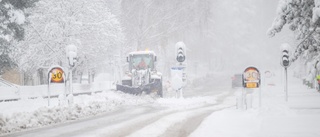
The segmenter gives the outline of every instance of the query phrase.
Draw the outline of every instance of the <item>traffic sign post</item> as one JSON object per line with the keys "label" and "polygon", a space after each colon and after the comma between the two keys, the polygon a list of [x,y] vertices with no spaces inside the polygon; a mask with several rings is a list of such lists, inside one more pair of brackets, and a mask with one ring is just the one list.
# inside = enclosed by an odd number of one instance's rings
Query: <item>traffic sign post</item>
{"label": "traffic sign post", "polygon": [[171,80],[172,86],[176,91],[176,95],[178,98],[178,91],[180,94],[180,98],[183,98],[183,87],[185,87],[187,83],[186,65],[186,48],[185,44],[181,41],[175,44],[176,58],[176,62],[177,60],[176,66],[172,67],[171,68]]}
{"label": "traffic sign post", "polygon": [[291,64],[290,57],[289,59],[290,55],[289,57],[290,53],[290,45],[286,43],[285,43],[281,45],[282,55],[280,63],[282,67],[283,66],[284,67],[285,75],[285,83],[284,87],[285,95],[285,99],[288,103],[288,84],[287,80],[288,82],[287,75],[287,69]]}
{"label": "traffic sign post", "polygon": [[286,99],[285,99],[288,103],[288,84],[287,73],[287,69],[285,66],[285,87],[284,87],[286,95]]}
{"label": "traffic sign post", "polygon": [[50,68],[48,72],[48,106],[50,106],[50,87],[51,83],[64,83],[64,96],[65,98],[66,90],[66,85],[65,76],[65,72],[63,68],[59,66],[54,66]]}
{"label": "traffic sign post", "polygon": [[[246,101],[248,91],[246,90],[250,89],[259,88],[259,107],[261,107],[261,101],[262,103],[261,94],[261,75],[258,69],[254,67],[250,66],[252,67],[247,67],[243,73],[243,88],[244,88],[246,92],[243,91],[242,94],[242,100],[241,98],[242,103],[240,104],[246,104],[246,109],[247,107],[247,99]],[[252,96],[250,96],[250,98],[249,103],[252,103]],[[252,106],[252,104],[248,104],[250,105],[248,106]]]}
{"label": "traffic sign post", "polygon": [[171,78],[172,76],[171,80],[172,88],[175,89],[176,93],[176,95],[177,99],[179,95],[181,99],[183,96],[183,90],[182,92],[183,84],[183,78],[182,80],[183,75],[183,71],[184,67],[172,67],[171,70]]}

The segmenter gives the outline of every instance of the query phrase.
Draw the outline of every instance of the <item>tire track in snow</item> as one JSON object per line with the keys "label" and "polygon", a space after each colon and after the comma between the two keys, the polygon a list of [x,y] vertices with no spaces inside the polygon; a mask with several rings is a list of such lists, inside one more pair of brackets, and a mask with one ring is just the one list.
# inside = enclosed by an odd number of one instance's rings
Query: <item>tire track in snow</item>
{"label": "tire track in snow", "polygon": [[130,116],[134,116],[133,117],[138,116],[146,112],[147,111],[151,113],[158,111],[158,110],[153,108],[149,106],[142,106],[144,107],[134,108],[123,108],[116,111],[110,113],[106,113],[91,117],[87,118],[85,118],[75,121],[69,121],[61,124],[56,124],[40,128],[31,129],[14,133],[12,134],[4,134],[4,136],[12,137],[17,136],[31,137],[35,137],[40,136],[38,137],[47,136],[45,137],[54,136],[58,136],[62,137],[67,136],[71,136],[75,134],[80,134],[84,132],[85,131],[95,130],[99,126],[103,125],[104,126],[108,126],[112,125],[116,123],[122,123],[129,120],[131,117],[128,117],[127,114],[130,113]]}
{"label": "tire track in snow", "polygon": [[[229,95],[223,94],[216,98],[220,105],[202,105],[189,108],[177,109],[172,109],[163,107],[148,105],[140,106],[136,106],[133,108],[124,108],[114,112],[108,113],[94,117],[90,118],[82,119],[78,121],[67,122],[63,124],[59,124],[39,129],[30,130],[11,135],[9,136],[22,136],[31,137],[44,136],[48,137],[53,136],[65,137],[74,136],[84,136],[88,137],[93,136],[128,136],[126,135],[134,136],[140,134],[145,134],[149,129],[155,131],[153,135],[156,136],[179,136],[183,135],[190,134],[189,132],[194,130],[197,126],[197,124],[193,127],[191,126],[187,127],[179,126],[182,128],[172,128],[180,124],[183,125],[190,123],[194,124],[195,121],[197,121],[199,125],[201,121],[214,110],[223,109],[231,106],[225,106],[221,105],[222,100]],[[183,130],[185,128],[188,130],[184,132],[176,135],[171,134],[169,129],[172,129],[176,131]],[[160,124],[163,127],[159,128]],[[165,120],[168,122],[161,122]],[[179,119],[175,118],[178,117]]]}
{"label": "tire track in snow", "polygon": [[215,105],[209,105],[197,108],[189,109],[183,111],[175,112],[177,113],[172,113],[161,118],[155,122],[148,125],[138,131],[134,132],[134,133],[129,135],[129,137],[138,137],[142,136],[155,137],[160,137],[158,136],[165,137],[183,137],[187,136],[196,129],[203,119],[212,113],[221,110],[235,106],[235,99],[233,98],[229,98],[225,99],[226,97],[231,95],[233,92],[226,95],[221,96],[218,100],[219,103]]}

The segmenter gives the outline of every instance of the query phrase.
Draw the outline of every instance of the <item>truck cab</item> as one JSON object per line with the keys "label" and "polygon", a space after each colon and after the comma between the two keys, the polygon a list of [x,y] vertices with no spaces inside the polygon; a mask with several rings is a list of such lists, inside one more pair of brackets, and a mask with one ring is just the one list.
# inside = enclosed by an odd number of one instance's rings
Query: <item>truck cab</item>
{"label": "truck cab", "polygon": [[[128,55],[127,61],[129,64],[129,69],[131,72],[134,68],[136,70],[145,69],[150,69],[151,71],[155,71],[155,67],[156,57],[155,53],[152,51],[140,51],[138,52],[133,52],[129,53],[129,57]],[[146,65],[144,66],[140,65],[143,63]]]}

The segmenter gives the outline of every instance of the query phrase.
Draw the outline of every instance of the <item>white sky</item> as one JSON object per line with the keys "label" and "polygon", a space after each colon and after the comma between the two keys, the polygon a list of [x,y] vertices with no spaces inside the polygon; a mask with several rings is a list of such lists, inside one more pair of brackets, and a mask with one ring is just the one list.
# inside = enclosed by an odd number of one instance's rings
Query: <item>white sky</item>
{"label": "white sky", "polygon": [[[265,34],[275,18],[278,1],[249,1],[245,3],[229,1],[219,2],[211,2],[214,4],[211,8],[212,17],[209,26],[210,35],[206,42],[201,43],[200,39],[193,42],[185,42],[190,51],[188,53],[188,59],[194,59],[200,62],[203,61],[202,65],[208,65],[210,61],[214,62],[216,58],[221,58],[221,70],[231,70],[240,71],[244,70],[246,66],[253,65],[262,69],[277,69],[281,67],[279,63],[280,59],[280,45],[283,43],[287,43],[292,44],[293,40],[293,33],[285,26],[283,31],[272,38],[270,38]],[[209,69],[215,71],[218,63],[206,67]],[[188,64],[192,65],[192,61]],[[237,3],[233,5],[232,3]]]}

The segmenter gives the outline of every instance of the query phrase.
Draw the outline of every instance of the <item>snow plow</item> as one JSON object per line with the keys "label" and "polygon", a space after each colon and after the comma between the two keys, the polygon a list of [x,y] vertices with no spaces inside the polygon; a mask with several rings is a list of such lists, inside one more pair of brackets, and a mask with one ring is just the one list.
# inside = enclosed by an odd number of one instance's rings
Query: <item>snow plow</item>
{"label": "snow plow", "polygon": [[148,94],[155,93],[160,97],[163,97],[162,84],[162,75],[159,71],[158,73],[156,69],[155,63],[157,60],[156,54],[152,51],[139,51],[135,52],[132,52],[128,54],[127,60],[129,69],[125,73],[121,81],[121,84],[117,84],[115,89],[123,92],[138,95],[142,95],[140,94],[144,93]]}

